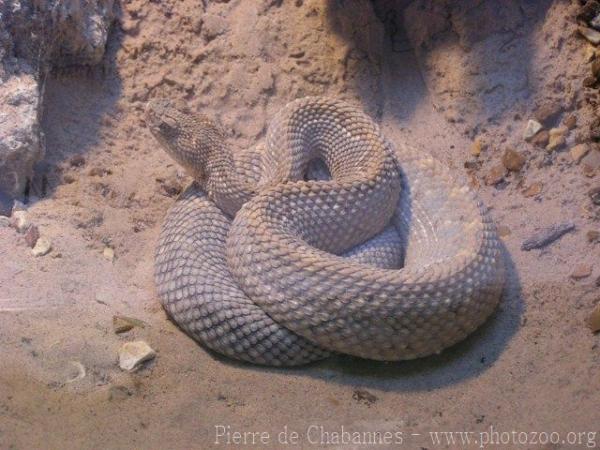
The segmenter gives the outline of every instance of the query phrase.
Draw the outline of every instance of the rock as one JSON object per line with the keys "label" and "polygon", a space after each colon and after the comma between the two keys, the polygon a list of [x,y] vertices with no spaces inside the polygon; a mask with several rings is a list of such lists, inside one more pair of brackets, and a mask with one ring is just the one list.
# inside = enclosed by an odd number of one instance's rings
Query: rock
{"label": "rock", "polygon": [[592,178],[595,176],[596,172],[596,171],[592,169],[588,166],[584,165],[582,169],[582,171],[583,175],[587,177]]}
{"label": "rock", "polygon": [[86,161],[84,156],[82,155],[73,155],[69,160],[69,162],[70,166],[75,167],[80,167],[84,166]]}
{"label": "rock", "polygon": [[62,178],[62,182],[65,184],[71,184],[75,182],[76,180],[76,179],[73,175],[69,174],[65,174]]}
{"label": "rock", "polygon": [[505,167],[501,164],[497,164],[489,170],[489,172],[484,176],[484,180],[487,185],[495,185],[503,181],[505,176],[507,172]]}
{"label": "rock", "polygon": [[543,184],[540,182],[537,182],[533,183],[525,189],[522,192],[525,197],[534,197],[538,195],[542,192]]}
{"label": "rock", "polygon": [[101,167],[92,167],[88,172],[88,176],[93,176],[104,177],[104,176],[112,174],[112,171],[109,169]]}
{"label": "rock", "polygon": [[482,140],[478,136],[473,142],[471,146],[471,154],[476,157],[478,157],[481,153],[483,148],[483,144]]}
{"label": "rock", "polygon": [[33,224],[31,224],[27,229],[24,234],[24,237],[25,241],[30,248],[34,248],[40,236],[39,230],[37,226]]}
{"label": "rock", "polygon": [[504,225],[499,225],[497,228],[497,232],[500,237],[505,237],[511,234],[511,230],[508,226]]}
{"label": "rock", "polygon": [[0,228],[10,227],[11,223],[11,221],[9,217],[3,216],[0,215]]}
{"label": "rock", "polygon": [[586,237],[589,243],[596,243],[600,242],[600,231],[594,230],[590,230],[586,233]]}
{"label": "rock", "polygon": [[593,149],[587,153],[581,160],[580,164],[584,167],[584,169],[594,174],[600,167],[600,150],[596,149]]}
{"label": "rock", "polygon": [[551,226],[543,229],[524,241],[521,246],[521,250],[525,251],[529,251],[533,249],[543,248],[544,247],[555,241],[567,233],[571,231],[575,230],[575,224],[571,222],[565,222],[561,223],[555,224]]}
{"label": "rock", "polygon": [[584,264],[580,264],[575,267],[575,268],[571,274],[570,277],[576,280],[586,278],[590,276],[592,272],[592,269],[590,265]]}
{"label": "rock", "polygon": [[28,228],[29,228],[31,224],[28,218],[27,211],[15,211],[11,216],[10,221],[11,219],[11,225],[17,232],[21,233],[25,233]]}
{"label": "rock", "polygon": [[115,254],[113,249],[109,247],[105,247],[103,251],[103,257],[107,260],[111,262],[113,262],[115,257]]}
{"label": "rock", "polygon": [[590,198],[593,204],[596,205],[600,206],[600,186],[598,186],[593,188],[588,191],[588,195]]}
{"label": "rock", "polygon": [[597,55],[596,52],[596,48],[593,46],[588,44],[585,49],[584,56],[584,62],[589,63],[595,59]]}
{"label": "rock", "polygon": [[41,236],[37,241],[35,245],[32,250],[32,254],[37,257],[46,255],[47,254],[51,251],[52,247],[50,240],[45,237]]}
{"label": "rock", "polygon": [[566,140],[566,135],[569,130],[565,127],[560,127],[556,128],[549,129],[549,141],[547,145],[545,149],[551,152],[561,147],[565,144]]}
{"label": "rock", "polygon": [[510,171],[517,172],[521,170],[524,165],[526,161],[525,157],[520,153],[511,148],[507,148],[502,158],[502,162],[504,166]]}
{"label": "rock", "polygon": [[378,400],[378,397],[366,390],[362,390],[356,389],[353,393],[352,397],[355,401],[363,403],[368,406],[369,406],[374,403]]}
{"label": "rock", "polygon": [[73,0],[59,4],[33,0],[16,0],[11,2],[3,2],[7,5],[0,13],[0,33],[2,40],[0,47],[0,71],[2,75],[0,85],[0,103],[2,110],[0,121],[0,192],[14,198],[23,194],[28,181],[33,175],[33,167],[45,155],[39,120],[42,107],[40,93],[44,91],[39,82],[52,67],[96,64],[102,61],[109,29],[117,14],[118,6],[116,0]]}
{"label": "rock", "polygon": [[547,130],[543,130],[539,132],[529,141],[533,144],[533,145],[545,148],[547,145],[549,141],[549,134]]}
{"label": "rock", "polygon": [[600,305],[597,305],[596,307],[588,317],[586,321],[590,329],[594,332],[600,331]]}
{"label": "rock", "polygon": [[523,138],[527,141],[531,140],[538,132],[542,130],[543,126],[538,121],[530,119],[527,123],[526,127],[523,134]]}
{"label": "rock", "polygon": [[597,31],[589,28],[580,26],[578,29],[579,33],[590,42],[595,45],[598,45],[600,42],[600,32]]}
{"label": "rock", "polygon": [[[38,118],[38,110],[40,101],[38,85],[32,72],[24,72],[0,81],[0,105],[2,105],[2,112],[0,120],[0,192],[12,199],[23,194],[28,180],[33,176],[33,167],[43,157],[44,153],[41,136],[41,130]],[[0,74],[2,70],[0,65]]]}
{"label": "rock", "polygon": [[143,362],[155,359],[156,353],[145,341],[136,341],[134,342],[128,342],[122,345],[121,349],[119,351],[119,367],[123,370],[131,372],[139,368]]}
{"label": "rock", "polygon": [[39,122],[42,107],[40,93],[44,91],[37,81],[46,78],[47,71],[56,66],[91,65],[100,63],[104,55],[108,32],[118,12],[118,6],[116,0],[73,0],[59,3],[34,0],[21,0],[3,3],[8,5],[0,11],[0,103],[2,110],[0,121],[0,193],[14,198],[23,194],[28,181],[33,177],[33,167],[44,155],[43,139]]}
{"label": "rock", "polygon": [[562,108],[560,104],[553,102],[548,101],[542,104],[535,112],[534,116],[536,120],[544,126],[549,127],[555,123],[562,112]]}
{"label": "rock", "polygon": [[145,328],[145,324],[143,321],[125,316],[117,315],[113,315],[113,331],[117,334],[123,333],[129,331],[135,327]]}
{"label": "rock", "polygon": [[42,55],[40,63],[49,66],[95,65],[101,62],[104,54],[109,31],[117,15],[118,7],[116,0],[97,0],[93,1],[77,0],[62,3],[58,9],[52,2],[39,2],[35,0],[20,0],[18,9],[11,11],[9,28],[14,42],[18,43],[16,55],[29,61],[36,61]]}
{"label": "rock", "polygon": [[582,144],[575,145],[575,146],[571,148],[569,152],[571,157],[574,162],[579,163],[584,156],[589,152],[589,147],[586,143],[582,143]]}
{"label": "rock", "polygon": [[566,126],[568,130],[573,130],[577,125],[577,117],[573,114],[572,114],[568,116],[563,120],[563,125]]}

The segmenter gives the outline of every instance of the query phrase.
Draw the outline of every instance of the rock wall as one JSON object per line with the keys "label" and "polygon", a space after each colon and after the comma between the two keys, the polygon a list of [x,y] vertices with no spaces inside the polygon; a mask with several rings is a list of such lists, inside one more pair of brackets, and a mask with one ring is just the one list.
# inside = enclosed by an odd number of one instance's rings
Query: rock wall
{"label": "rock wall", "polygon": [[44,156],[43,136],[41,131],[39,119],[42,106],[44,74],[51,68],[78,65],[95,65],[102,60],[110,28],[119,12],[114,0],[77,0],[57,1],[35,0],[7,0],[0,5],[0,197],[18,197],[23,194],[36,162]]}

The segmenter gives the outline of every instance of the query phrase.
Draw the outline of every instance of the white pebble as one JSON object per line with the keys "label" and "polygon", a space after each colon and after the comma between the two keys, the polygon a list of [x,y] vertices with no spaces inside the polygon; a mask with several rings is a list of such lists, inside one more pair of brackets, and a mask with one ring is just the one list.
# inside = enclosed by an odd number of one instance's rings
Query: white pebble
{"label": "white pebble", "polygon": [[52,248],[51,242],[47,238],[42,236],[37,241],[35,245],[32,250],[32,254],[37,257],[39,256],[43,256],[50,252]]}
{"label": "white pebble", "polygon": [[144,362],[152,359],[156,356],[156,352],[144,341],[136,341],[134,342],[126,342],[121,348],[119,352],[119,365],[122,370],[130,371],[134,371]]}

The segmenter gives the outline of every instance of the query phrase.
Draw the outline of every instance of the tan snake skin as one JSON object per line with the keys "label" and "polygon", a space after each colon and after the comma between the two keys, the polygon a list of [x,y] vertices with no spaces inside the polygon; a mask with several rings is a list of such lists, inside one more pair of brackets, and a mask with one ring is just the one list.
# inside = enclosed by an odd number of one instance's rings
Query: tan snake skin
{"label": "tan snake skin", "polygon": [[[370,118],[356,108],[340,101],[320,98],[304,98],[288,104],[271,122],[264,146],[236,153],[226,143],[223,132],[207,118],[173,107],[167,100],[153,101],[147,107],[146,122],[157,140],[196,180],[168,212],[156,252],[155,277],[159,298],[170,316],[187,333],[210,348],[237,359],[266,365],[297,365],[325,357],[332,351],[378,360],[410,359],[437,353],[468,336],[493,312],[500,298],[504,282],[504,266],[495,228],[483,205],[466,185],[457,181],[444,166],[430,156],[400,144],[390,145]],[[329,173],[325,175],[318,162],[324,163]]]}

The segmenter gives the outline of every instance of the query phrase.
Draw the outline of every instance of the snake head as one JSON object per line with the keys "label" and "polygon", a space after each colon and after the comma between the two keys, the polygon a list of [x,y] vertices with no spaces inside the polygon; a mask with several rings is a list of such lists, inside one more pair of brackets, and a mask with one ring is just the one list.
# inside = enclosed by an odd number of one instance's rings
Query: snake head
{"label": "snake head", "polygon": [[214,123],[202,115],[192,113],[182,105],[163,99],[155,99],[148,102],[145,113],[145,121],[150,131],[168,154],[177,162],[197,181],[202,182],[206,177],[207,165],[213,151],[223,140],[222,133]]}

